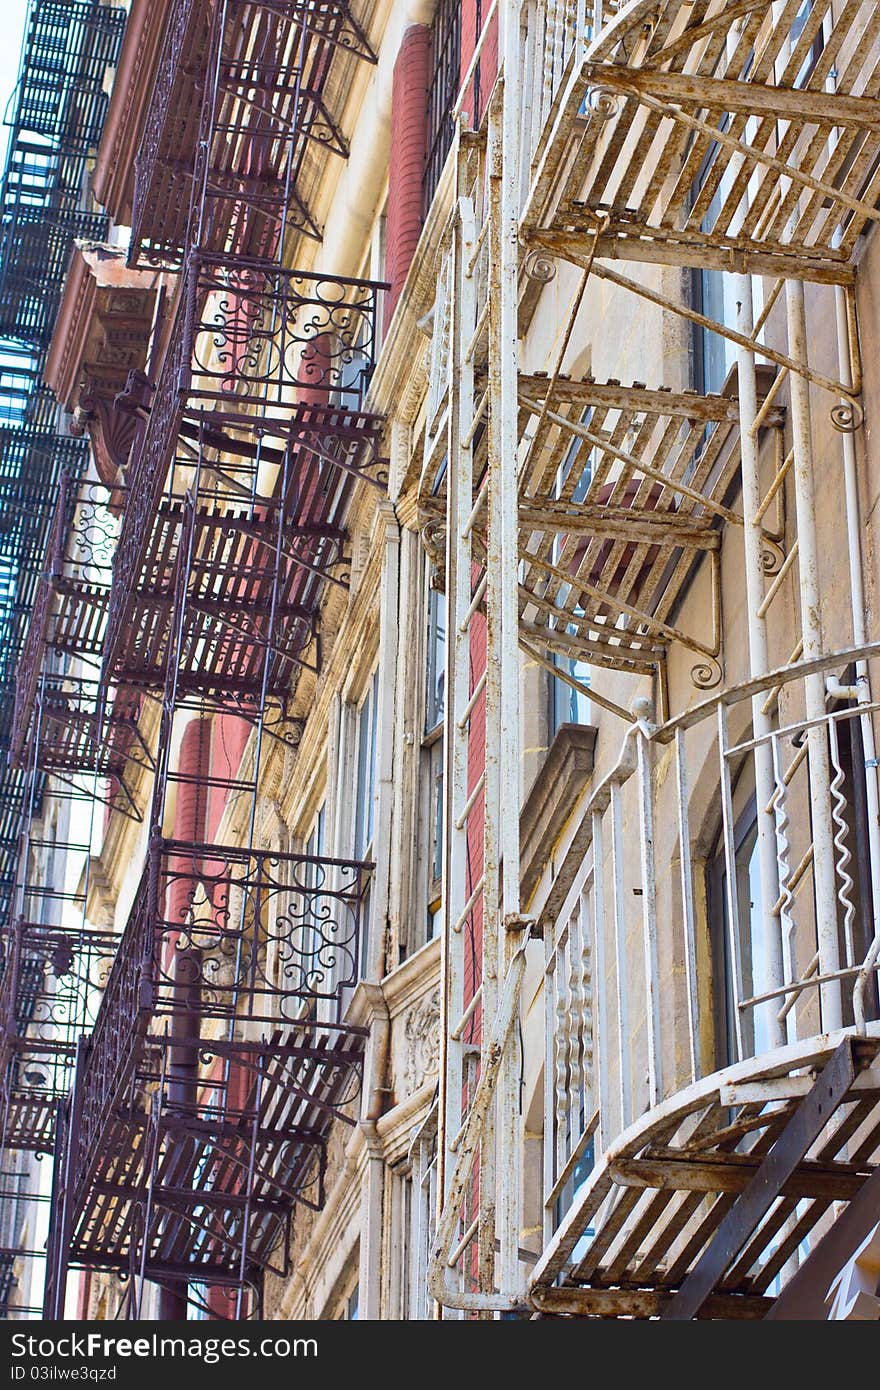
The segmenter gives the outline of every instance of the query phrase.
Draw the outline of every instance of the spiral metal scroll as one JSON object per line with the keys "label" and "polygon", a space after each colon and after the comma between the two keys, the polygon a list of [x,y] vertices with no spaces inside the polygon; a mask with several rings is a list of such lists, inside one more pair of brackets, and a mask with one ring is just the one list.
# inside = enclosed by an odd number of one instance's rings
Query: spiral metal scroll
{"label": "spiral metal scroll", "polygon": [[94,482],[81,483],[74,501],[70,526],[67,533],[66,558],[75,568],[80,582],[107,583],[116,545],[119,523],[109,510],[114,501],[114,491],[119,495],[120,489],[111,489]]}
{"label": "spiral metal scroll", "polygon": [[586,109],[590,119],[602,124],[616,117],[619,113],[621,104],[619,94],[611,89],[599,85],[589,88],[585,101]]}
{"label": "spiral metal scroll", "polygon": [[768,576],[775,575],[780,570],[785,558],[785,551],[782,545],[766,535],[762,537],[761,560],[763,573]]}
{"label": "spiral metal scroll", "polygon": [[537,283],[542,284],[550,283],[556,277],[557,271],[556,264],[553,258],[545,252],[538,249],[532,249],[526,256],[523,262],[523,271],[527,278]]}
{"label": "spiral metal scroll", "polygon": [[[5,966],[0,984],[0,1015],[5,1020],[14,1020],[14,1031],[6,1027],[3,1040],[4,1048],[12,1048],[24,1055],[30,1047],[41,1046],[72,1051],[79,1036],[90,1029],[94,1022],[115,953],[116,938],[95,933],[76,933],[18,923],[3,943]],[[36,1075],[33,1083],[40,1088]]]}
{"label": "spiral metal scroll", "polygon": [[712,657],[704,656],[691,669],[691,677],[695,686],[700,689],[712,689],[718,686],[723,678],[723,669],[720,661]]}
{"label": "spiral metal scroll", "polygon": [[852,398],[834,406],[830,413],[832,426],[840,433],[854,433],[864,425],[864,412],[860,404]]}

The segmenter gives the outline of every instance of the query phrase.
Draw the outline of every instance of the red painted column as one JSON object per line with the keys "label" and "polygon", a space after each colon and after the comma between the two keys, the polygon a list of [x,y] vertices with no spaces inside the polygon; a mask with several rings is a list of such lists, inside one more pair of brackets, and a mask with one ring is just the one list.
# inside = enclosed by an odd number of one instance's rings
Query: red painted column
{"label": "red painted column", "polygon": [[[188,843],[204,844],[207,822],[211,749],[211,718],[197,718],[188,724],[182,736],[178,759],[178,774],[193,780],[178,783],[174,827],[174,839]],[[175,876],[169,887],[166,907],[167,919],[171,924],[186,923],[190,894],[194,885],[189,878]],[[174,872],[197,875],[202,858],[190,860],[178,856],[174,865]]]}
{"label": "red painted column", "polygon": [[422,226],[422,183],[425,161],[429,75],[430,32],[428,26],[418,25],[409,28],[404,35],[393,73],[391,117],[391,144],[386,234],[386,278],[392,283],[385,304],[386,324],[390,322],[409,269]]}
{"label": "red painted column", "polygon": [[[231,780],[236,777],[252,726],[250,722],[234,714],[218,714],[213,718],[211,764],[213,777],[218,780]],[[227,788],[215,785],[210,788],[207,818],[207,840],[214,844],[224,811],[231,794]]]}
{"label": "red painted column", "polygon": [[[171,924],[164,941],[165,971],[174,981],[175,1011],[170,1019],[172,1038],[192,1039],[199,1031],[198,999],[200,967],[196,951],[177,949],[178,935],[174,928],[186,924],[201,868],[202,856],[194,852],[188,855],[175,855],[169,866],[172,875],[167,891],[165,907],[166,921]],[[191,780],[178,783],[173,838],[194,846],[203,844],[206,831],[211,744],[211,718],[199,718],[191,721],[184,730],[178,756],[178,774]],[[191,1046],[172,1047],[170,1055],[168,1097],[170,1107],[178,1106],[185,1112],[195,1105],[198,1091],[198,1052]],[[187,1315],[187,1285],[160,1286],[158,1316],[161,1321],[183,1321]]]}
{"label": "red painted column", "polygon": [[[252,1112],[253,1106],[254,1071],[241,1061],[233,1059],[229,1063],[228,1075],[224,1084],[222,1064],[218,1066],[216,1076],[218,1092],[222,1092],[225,1084],[225,1099],[218,1093],[217,1100],[223,1109],[228,1122],[238,1122],[242,1128],[243,1140],[240,1155],[245,1171],[247,1167],[247,1137],[250,1129],[251,1115],[247,1113],[249,1100]],[[235,1320],[239,1292],[235,1287],[219,1286],[209,1286],[206,1300],[213,1318],[219,1320]],[[235,1182],[235,1191],[240,1194],[244,1189],[244,1181],[240,1179]],[[243,1305],[244,1316],[248,1317],[248,1303],[249,1295],[246,1295]]]}

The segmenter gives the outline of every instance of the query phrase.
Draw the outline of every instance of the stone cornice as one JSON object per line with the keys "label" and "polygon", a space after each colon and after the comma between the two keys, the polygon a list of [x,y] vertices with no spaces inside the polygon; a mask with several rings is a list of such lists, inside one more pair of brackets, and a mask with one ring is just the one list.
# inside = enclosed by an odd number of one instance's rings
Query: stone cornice
{"label": "stone cornice", "polygon": [[150,97],[172,0],[132,0],[123,43],[92,180],[92,189],[97,202],[107,210],[117,224],[130,225],[135,158],[140,143],[144,112]]}
{"label": "stone cornice", "polygon": [[88,432],[92,440],[98,474],[105,483],[113,483],[127,460],[137,427],[135,416],[115,408],[116,397],[125,387],[131,373],[140,372],[145,365],[155,305],[156,273],[130,271],[120,249],[82,241],[76,243],[45,370],[46,379],[64,408],[73,414],[71,430],[76,436]]}
{"label": "stone cornice", "polygon": [[[154,272],[137,272],[127,268],[123,251],[93,243],[79,241],[75,244],[44,372],[45,378],[64,407],[71,411],[75,406],[84,363],[87,359],[96,324],[96,314],[102,312],[102,301],[111,300],[117,292],[130,304],[122,309],[137,321],[142,321],[148,298],[155,289],[158,278]],[[126,362],[119,372],[124,376],[130,368]]]}

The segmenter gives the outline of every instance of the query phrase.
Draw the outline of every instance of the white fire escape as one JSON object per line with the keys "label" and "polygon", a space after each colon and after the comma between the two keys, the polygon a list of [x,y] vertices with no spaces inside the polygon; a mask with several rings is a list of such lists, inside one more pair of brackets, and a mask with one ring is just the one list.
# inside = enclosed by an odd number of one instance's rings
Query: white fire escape
{"label": "white fire escape", "polygon": [[[528,1301],[542,1315],[760,1317],[832,1210],[858,1193],[880,1155],[880,1028],[872,1021],[880,940],[880,832],[871,663],[879,652],[866,623],[857,478],[862,386],[856,311],[856,262],[880,213],[880,11],[861,0],[633,0],[624,4],[498,1],[500,74],[480,133],[458,126],[456,194],[439,274],[420,503],[425,541],[447,590],[448,614],[444,899],[444,1042],[439,1137],[441,1207],[430,1284],[446,1315],[502,1312]],[[578,831],[538,912],[520,900],[520,655],[559,676],[558,655],[590,663],[606,740],[620,719],[620,757],[594,785]],[[647,304],[726,341],[737,372],[724,395],[571,376],[566,368],[599,284],[618,306]],[[545,953],[547,1189],[558,1193],[591,1143],[596,1161],[533,1266],[521,1259],[520,993],[529,941],[540,935]],[[696,862],[704,812],[689,779],[696,764],[716,769],[733,1061],[721,1071],[707,1057]],[[820,585],[824,481],[832,464],[815,447],[830,412],[848,542],[846,632]],[[748,679],[727,677],[720,598],[722,549],[736,544],[746,618]],[[546,289],[556,278],[571,290],[543,373],[521,371],[518,352]],[[663,267],[722,272],[735,314],[718,318],[664,288]],[[752,880],[744,883],[738,859],[737,800],[745,768],[753,779],[757,834]],[[837,345],[809,341],[804,289],[833,310]],[[859,763],[867,833],[864,864],[855,863],[850,764]],[[752,960],[741,957],[742,894],[756,893],[762,927]],[[708,574],[711,599],[695,623],[684,599],[695,573]],[[687,699],[670,693],[671,654],[692,673]],[[636,970],[627,943],[636,931],[642,947]],[[591,315],[587,332],[602,339],[602,315]],[[567,469],[573,451],[590,466]]]}

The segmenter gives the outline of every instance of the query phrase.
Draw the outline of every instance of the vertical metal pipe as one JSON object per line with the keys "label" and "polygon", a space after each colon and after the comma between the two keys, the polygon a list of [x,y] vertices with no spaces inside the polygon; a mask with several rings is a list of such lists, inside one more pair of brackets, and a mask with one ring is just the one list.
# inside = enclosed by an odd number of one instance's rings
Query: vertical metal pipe
{"label": "vertical metal pipe", "polygon": [[621,787],[614,781],[610,794],[612,879],[618,1048],[618,1071],[619,1131],[624,1130],[632,1118],[631,1054],[630,1047],[628,971],[627,960],[626,925],[624,908],[623,861],[624,850]]}
{"label": "vertical metal pipe", "polygon": [[[508,512],[504,491],[512,484],[504,464],[508,442],[504,405],[506,393],[504,291],[505,287],[504,238],[504,132],[497,87],[490,104],[487,138],[489,245],[488,315],[489,319],[488,395],[487,547],[485,605],[487,635],[485,713],[484,870],[484,900],[482,962],[484,1066],[485,1044],[496,1011],[499,988],[499,973],[502,969],[504,900],[501,881],[502,837],[502,781],[508,774],[507,740],[517,738],[505,717],[510,711],[510,685],[505,686],[504,566],[508,555],[504,535]],[[502,1085],[500,1081],[496,1104],[487,1114],[480,1156],[480,1289],[486,1292],[493,1286],[495,1275],[497,1121],[503,1113]],[[515,470],[512,485],[515,505]],[[506,67],[499,81],[506,81]]]}
{"label": "vertical metal pipe", "polygon": [[675,752],[677,787],[679,846],[687,1001],[689,1048],[691,1080],[696,1080],[700,1074],[700,1054],[698,992],[696,961],[696,926],[689,823],[689,790],[686,758],[687,754],[684,730],[678,729],[675,736]]}
{"label": "vertical metal pipe", "polygon": [[[794,458],[793,470],[799,551],[799,573],[803,655],[806,662],[823,654],[817,533],[816,528],[811,413],[808,382],[800,375],[792,373],[790,380]],[[807,731],[813,850],[813,876],[819,973],[826,974],[836,971],[840,964],[838,937],[836,884],[830,790],[830,766],[826,728],[821,721]],[[790,356],[801,362],[808,362],[808,353],[804,289],[801,281],[786,281],[786,302]],[[829,980],[820,987],[822,1026],[828,1032],[842,1025],[842,993],[840,980]],[[825,714],[825,687],[822,673],[804,677],[807,720],[822,721]]]}
{"label": "vertical metal pipe", "polygon": [[[739,403],[745,582],[751,676],[762,676],[769,670],[766,624],[759,611],[764,597],[762,531],[757,516],[761,501],[757,436],[752,431],[758,407],[754,352],[738,344],[736,353]],[[756,994],[779,988],[784,982],[782,939],[779,920],[772,912],[779,893],[774,816],[768,810],[774,791],[772,756],[769,740],[771,721],[764,709],[764,695],[757,695],[751,701],[753,736],[761,741],[753,752],[757,821],[757,848],[760,878],[760,909],[763,925],[763,952],[752,960],[759,967],[752,992]],[[738,333],[753,337],[752,283],[750,276],[738,274],[734,278]],[[785,1031],[772,1002],[755,1008],[755,1034],[759,1024],[766,1030],[767,1042],[772,1048],[784,1042]],[[739,998],[733,999],[733,1008],[738,1008]],[[731,925],[738,932],[739,922]]]}
{"label": "vertical metal pipe", "polygon": [[438,1219],[443,1207],[448,1180],[456,1161],[449,1145],[460,1127],[465,1077],[465,1040],[450,1036],[464,1009],[464,957],[466,924],[461,918],[470,895],[467,884],[467,823],[460,824],[461,812],[468,799],[468,720],[465,713],[470,701],[470,630],[464,619],[470,606],[472,555],[470,534],[464,524],[472,506],[473,482],[472,445],[468,442],[473,404],[473,368],[463,348],[473,330],[475,314],[475,283],[466,272],[476,236],[474,206],[459,186],[458,216],[453,234],[448,283],[450,310],[446,571],[448,603],[446,663],[447,708],[444,721],[443,905],[442,977],[441,1082],[438,1122]]}
{"label": "vertical metal pipe", "polygon": [[638,789],[640,801],[640,844],[641,856],[643,951],[645,988],[646,1029],[648,1045],[648,1101],[653,1108],[663,1095],[663,1072],[658,941],[657,937],[656,886],[652,774],[652,744],[640,728],[637,734],[638,754]]}
{"label": "vertical metal pipe", "polygon": [[[499,707],[500,790],[502,891],[500,927],[502,935],[501,967],[504,977],[519,943],[520,881],[520,850],[519,831],[521,738],[519,646],[518,457],[519,177],[521,146],[520,0],[504,0],[499,13],[499,40],[503,66],[499,272],[501,278],[497,321],[499,337],[499,402],[498,439],[500,447],[498,515],[501,557],[500,590],[501,642],[499,670],[502,683]],[[500,1285],[504,1292],[516,1293],[519,1283],[519,1223],[521,1173],[520,1094],[516,1032],[513,1028],[508,1038],[499,1081],[500,1245]]]}
{"label": "vertical metal pipe", "polygon": [[598,1081],[599,1118],[598,1137],[598,1150],[606,1149],[610,1141],[610,1096],[609,1087],[611,1071],[608,1043],[609,1036],[606,949],[605,935],[606,907],[603,814],[597,810],[592,813],[593,889],[593,940],[595,956],[596,1026],[594,1033],[594,1068]]}
{"label": "vertical metal pipe", "polygon": [[742,1012],[737,1005],[743,994],[739,929],[739,900],[735,851],[731,777],[728,751],[727,711],[723,701],[717,703],[717,739],[721,796],[726,888],[725,899],[729,961],[733,977],[731,982],[733,1023],[736,1060],[742,1060],[745,1055],[742,1027]]}
{"label": "vertical metal pipe", "polygon": [[[201,952],[195,947],[176,954],[174,959],[173,1010],[170,1023],[169,1058],[167,1077],[167,1113],[180,1116],[182,1120],[195,1116],[198,1100],[199,1050],[196,1044],[201,1032]],[[177,1285],[162,1285],[159,1290],[158,1319],[162,1321],[183,1321],[187,1319],[188,1283]],[[173,1153],[179,1142],[172,1139],[169,1143],[169,1166],[173,1166]],[[172,1224],[180,1225],[183,1218]]]}

